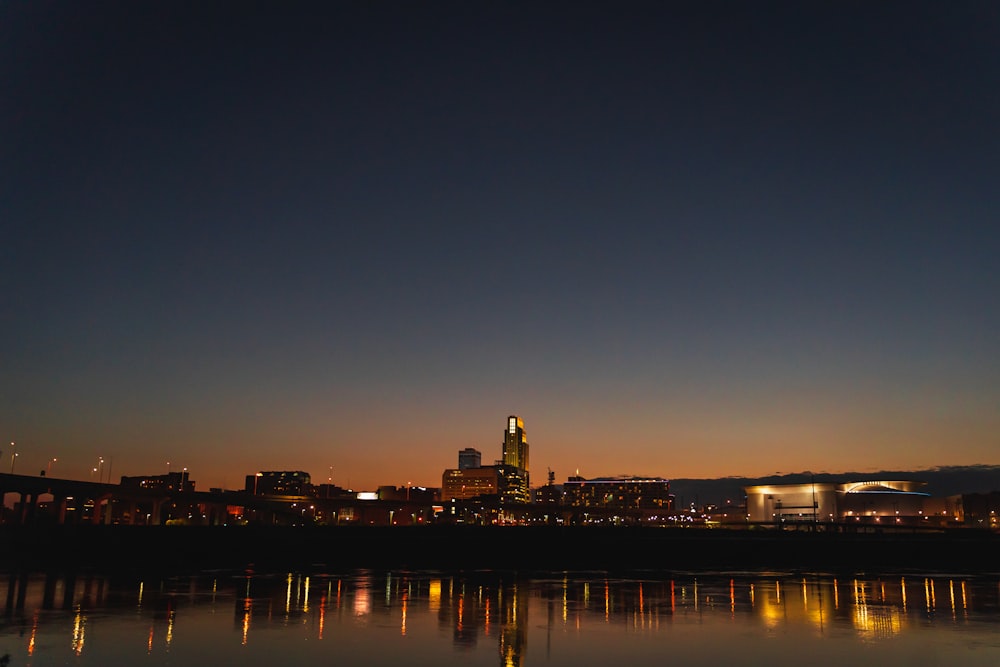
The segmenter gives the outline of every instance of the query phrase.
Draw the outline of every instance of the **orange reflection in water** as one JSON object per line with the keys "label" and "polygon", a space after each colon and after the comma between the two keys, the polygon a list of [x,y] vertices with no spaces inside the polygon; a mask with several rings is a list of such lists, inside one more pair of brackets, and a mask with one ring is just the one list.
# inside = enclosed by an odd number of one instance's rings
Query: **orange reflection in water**
{"label": "orange reflection in water", "polygon": [[[921,580],[859,576],[843,582],[819,576],[746,575],[651,578],[574,577],[561,572],[559,577],[538,582],[494,575],[466,578],[459,574],[444,578],[408,573],[384,578],[286,574],[271,579],[261,578],[243,581],[193,584],[179,597],[176,584],[131,586],[126,597],[117,591],[104,597],[112,607],[103,607],[92,597],[61,617],[66,624],[61,645],[68,656],[67,635],[74,655],[82,655],[85,647],[91,662],[107,642],[92,641],[99,626],[124,608],[135,625],[133,646],[152,655],[157,624],[165,620],[167,650],[186,651],[199,629],[186,618],[208,605],[229,604],[233,644],[248,645],[250,626],[286,632],[303,627],[309,638],[328,639],[327,645],[343,647],[345,634],[352,639],[371,628],[396,627],[407,642],[428,642],[424,631],[427,614],[464,651],[485,640],[500,646],[500,659],[517,665],[537,642],[539,628],[546,632],[543,643],[557,665],[568,641],[579,642],[596,629],[610,637],[624,629],[635,639],[648,639],[668,628],[684,628],[684,636],[716,621],[714,632],[721,638],[732,628],[753,627],[779,637],[849,636],[859,642],[879,642],[935,621],[923,611],[939,611],[937,622],[967,628],[979,609],[997,609],[1000,587],[957,577],[922,577],[926,604],[912,604]],[[57,617],[40,613],[44,595],[28,596],[40,606],[26,611],[21,621],[21,657],[34,657],[39,664],[49,658],[45,625]],[[276,632],[255,633],[255,651],[272,641]],[[936,587],[947,587],[947,607],[936,608]],[[538,608],[547,609],[547,622],[528,619]],[[594,585],[603,587],[603,605],[591,596]],[[341,599],[347,613],[329,613]],[[373,601],[371,581],[382,582]],[[175,636],[174,627],[185,629]]]}

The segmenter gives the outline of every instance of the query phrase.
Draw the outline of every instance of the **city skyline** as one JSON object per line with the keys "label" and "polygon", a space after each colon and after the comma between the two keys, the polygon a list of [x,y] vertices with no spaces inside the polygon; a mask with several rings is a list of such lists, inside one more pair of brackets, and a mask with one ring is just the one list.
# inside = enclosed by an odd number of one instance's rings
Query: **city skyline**
{"label": "city skyline", "polygon": [[[928,466],[908,469],[898,466],[879,468],[853,468],[810,470],[791,470],[754,474],[741,470],[727,475],[694,477],[676,476],[666,480],[682,482],[685,490],[697,496],[700,488],[714,498],[708,502],[720,502],[718,498],[733,496],[733,485],[741,480],[756,483],[791,481],[843,479],[871,472],[883,478],[886,474],[924,479],[923,473],[936,479],[943,476],[947,479],[944,483],[949,489],[984,492],[996,486],[1000,464],[968,464]],[[387,479],[378,479],[366,485],[354,485],[336,480],[330,465],[327,475],[314,474],[311,470],[282,467],[229,470],[222,478],[238,480],[235,485],[198,483],[197,470],[168,463],[164,473],[176,475],[202,492],[214,487],[225,491],[239,491],[247,488],[255,474],[307,474],[314,488],[329,484],[349,491],[370,492],[384,487],[440,489],[442,480],[439,476],[435,483],[399,482]],[[123,478],[141,479],[162,476],[164,471],[131,472],[127,474],[113,474],[113,459],[100,456],[93,464],[65,474],[53,474],[57,458],[49,459],[45,468],[35,473],[28,459],[29,470],[18,468],[16,474],[93,482],[116,485]],[[641,479],[664,479],[658,474],[649,475],[629,471],[607,474],[578,467],[558,477],[555,470],[547,469],[546,480],[530,484],[529,488],[536,490],[553,480],[560,487],[564,481],[582,480]],[[493,458],[474,447],[467,447],[453,453],[458,466],[447,464],[442,473],[454,473],[466,467],[487,469],[508,467],[503,456]],[[513,423],[518,439],[524,438],[524,422],[520,417],[508,416],[505,440],[498,445],[503,450],[507,444],[506,437]],[[15,472],[10,455],[16,447],[0,449],[0,472]]]}
{"label": "city skyline", "polygon": [[498,420],[517,414],[530,426],[535,486],[551,468],[559,477],[628,474],[691,478],[1000,463],[1000,283],[996,185],[1000,9],[988,2],[756,3],[583,2],[275,3],[7,3],[1,6],[0,118],[11,139],[0,152],[0,205],[5,223],[0,253],[0,471],[73,477],[159,474],[188,467],[200,487],[238,488],[253,470],[301,470],[344,487],[372,488],[380,484],[436,486],[458,451],[473,446],[490,462],[502,456]]}

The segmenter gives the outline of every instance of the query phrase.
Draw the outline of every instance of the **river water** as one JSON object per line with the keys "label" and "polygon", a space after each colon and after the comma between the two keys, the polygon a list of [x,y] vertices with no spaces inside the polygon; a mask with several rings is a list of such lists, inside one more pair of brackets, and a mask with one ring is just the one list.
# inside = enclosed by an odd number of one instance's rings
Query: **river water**
{"label": "river water", "polygon": [[294,573],[209,572],[178,577],[95,575],[7,575],[0,585],[5,612],[0,623],[0,653],[12,667],[55,665],[93,666],[126,665],[170,666],[381,665],[587,666],[592,665],[758,665],[779,666],[860,665],[1000,665],[1000,576],[934,575],[840,576],[782,573],[607,573],[417,572],[356,570],[342,573]]}

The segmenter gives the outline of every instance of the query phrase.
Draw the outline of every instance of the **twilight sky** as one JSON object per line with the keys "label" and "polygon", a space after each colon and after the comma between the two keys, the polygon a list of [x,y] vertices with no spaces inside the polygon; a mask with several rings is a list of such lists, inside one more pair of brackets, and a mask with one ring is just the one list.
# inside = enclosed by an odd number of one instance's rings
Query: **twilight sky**
{"label": "twilight sky", "polygon": [[101,455],[114,478],[188,468],[199,489],[241,487],[245,475],[260,470],[304,470],[323,481],[366,490],[382,484],[438,486],[462,447],[476,447],[487,463],[499,458],[507,414],[525,419],[533,480],[620,474],[700,477],[1000,463],[1000,5],[995,2],[578,2],[9,2],[0,4],[0,440],[4,473],[15,441],[17,472],[35,474],[53,458],[52,476],[87,479]]}

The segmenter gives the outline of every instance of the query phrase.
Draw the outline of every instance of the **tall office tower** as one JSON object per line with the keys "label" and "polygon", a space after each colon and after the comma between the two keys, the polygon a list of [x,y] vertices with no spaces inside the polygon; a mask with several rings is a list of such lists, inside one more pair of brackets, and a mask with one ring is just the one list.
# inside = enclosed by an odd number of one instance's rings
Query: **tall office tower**
{"label": "tall office tower", "polygon": [[510,416],[504,435],[501,477],[508,479],[501,494],[504,498],[513,502],[522,503],[530,503],[529,482],[529,449],[523,422],[518,416]]}
{"label": "tall office tower", "polygon": [[525,471],[528,471],[528,445],[523,420],[515,416],[509,416],[508,425],[504,433],[503,454],[503,463]]}
{"label": "tall office tower", "polygon": [[458,456],[458,469],[460,470],[481,468],[481,452],[473,448],[469,447],[459,451]]}

